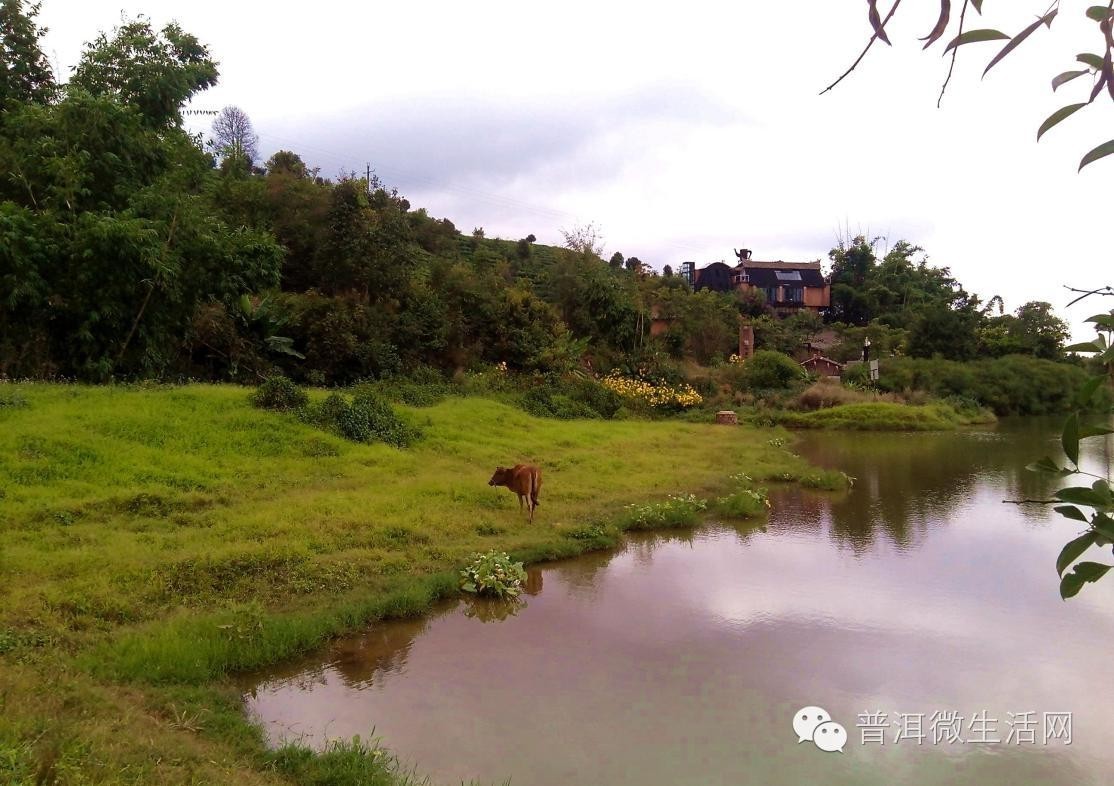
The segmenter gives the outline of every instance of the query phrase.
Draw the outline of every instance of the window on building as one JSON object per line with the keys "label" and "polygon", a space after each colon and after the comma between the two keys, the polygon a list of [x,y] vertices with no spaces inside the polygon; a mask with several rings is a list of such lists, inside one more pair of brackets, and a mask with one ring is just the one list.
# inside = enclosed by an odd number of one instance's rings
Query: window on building
{"label": "window on building", "polygon": [[774,272],[776,277],[779,281],[803,281],[800,272],[796,270],[786,271],[779,270]]}
{"label": "window on building", "polygon": [[787,287],[785,290],[785,301],[792,303],[803,303],[804,297],[803,298],[804,291],[802,287]]}
{"label": "window on building", "polygon": [[769,286],[764,288],[765,295],[767,303],[773,303],[778,302],[778,291],[779,287],[773,286]]}

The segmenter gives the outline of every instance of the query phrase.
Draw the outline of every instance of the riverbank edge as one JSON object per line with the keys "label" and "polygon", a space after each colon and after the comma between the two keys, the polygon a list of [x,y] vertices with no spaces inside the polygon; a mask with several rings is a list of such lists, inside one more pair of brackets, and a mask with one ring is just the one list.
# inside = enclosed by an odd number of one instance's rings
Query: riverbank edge
{"label": "riverbank edge", "polygon": [[[121,685],[141,688],[148,708],[159,715],[171,715],[188,728],[190,718],[200,719],[194,733],[231,747],[259,771],[284,775],[299,784],[367,783],[388,786],[408,786],[426,782],[372,737],[329,741],[325,748],[318,750],[294,741],[273,749],[268,746],[262,726],[246,713],[237,677],[321,650],[337,638],[356,634],[374,624],[415,617],[428,613],[438,602],[460,594],[458,572],[448,571],[421,577],[406,577],[395,590],[370,596],[348,598],[323,615],[313,610],[296,613],[267,613],[260,620],[261,628],[281,634],[278,640],[260,650],[267,655],[251,667],[230,669],[194,684],[165,673],[152,680],[125,679],[109,664],[146,659],[154,651],[138,636],[114,646],[99,648],[78,658],[79,663],[91,673]],[[713,488],[707,510],[651,522],[641,521],[626,510],[607,519],[567,531],[559,549],[548,543],[509,552],[512,558],[530,567],[623,547],[627,533],[699,528],[711,520],[757,521],[765,518],[768,508],[745,515],[730,515],[739,509],[731,502],[739,493],[758,489],[761,482],[839,493],[849,488],[852,481],[844,473],[811,466],[794,476],[786,474],[756,478],[745,476]],[[238,624],[231,615],[225,622],[190,620],[217,629]],[[299,629],[310,638],[296,636]]]}
{"label": "riverbank edge", "polygon": [[[295,745],[276,751],[267,749],[261,728],[245,717],[240,694],[230,676],[286,661],[381,620],[416,616],[457,591],[456,563],[423,574],[398,573],[379,586],[308,595],[293,605],[263,607],[248,602],[219,611],[173,611],[84,648],[72,640],[0,635],[0,661],[8,672],[0,675],[0,780],[23,786],[40,782],[70,782],[65,773],[81,773],[80,782],[104,784],[185,783],[379,783],[392,786],[414,782],[412,777],[372,741],[349,741],[319,753]],[[685,520],[640,518],[637,510],[657,502],[631,504],[631,488],[621,495],[598,494],[593,514],[532,533],[530,541],[506,540],[499,529],[484,534],[490,547],[503,547],[517,559],[534,564],[616,547],[628,529],[665,529],[698,525],[700,517],[687,510]],[[689,474],[678,486],[691,489],[719,504],[735,496],[733,507],[753,505],[754,499],[738,494],[764,483],[794,482],[810,488],[846,488],[844,475],[818,469],[784,448],[790,439],[785,431],[757,429],[736,444],[749,446],[751,461],[732,465],[751,468],[754,477],[709,470]],[[81,448],[82,429],[101,429],[115,418],[131,423],[137,412],[131,393],[148,396],[156,392],[130,388],[93,419],[85,417],[104,391],[79,387],[35,386],[28,390],[27,406],[7,415],[39,419],[25,434],[38,437],[64,430],[67,450]],[[248,409],[244,389],[189,386],[157,390],[175,398],[159,402],[159,418],[144,425],[163,433],[197,427],[191,419],[163,421],[164,408],[184,398],[205,404],[195,410],[211,429],[227,414],[242,428],[261,429],[270,440],[287,441],[297,433],[315,447],[328,441],[292,416]],[[566,423],[508,412],[486,413],[540,431],[566,428]],[[662,488],[648,483],[635,499],[662,500]],[[89,637],[111,632],[111,623],[85,629]],[[428,420],[423,407],[406,407],[406,416]],[[706,434],[728,437],[734,430],[708,425]],[[428,446],[383,456],[411,457]],[[471,406],[451,416],[484,414]],[[51,522],[56,529],[70,525],[69,519]],[[64,401],[65,411],[49,410]],[[34,430],[49,423],[50,433]]]}

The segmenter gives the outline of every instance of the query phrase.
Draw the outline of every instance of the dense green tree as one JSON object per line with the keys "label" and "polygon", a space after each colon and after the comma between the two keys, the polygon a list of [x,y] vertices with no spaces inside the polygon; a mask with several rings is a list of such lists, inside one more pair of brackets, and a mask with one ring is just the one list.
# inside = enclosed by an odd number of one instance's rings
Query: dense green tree
{"label": "dense green tree", "polygon": [[47,31],[37,25],[36,20],[42,4],[36,3],[28,6],[21,0],[0,0],[0,110],[10,101],[47,104],[56,94],[56,86],[53,72],[47,58],[40,47],[40,41]]}
{"label": "dense green tree", "polygon": [[869,301],[867,297],[868,279],[877,262],[873,245],[863,236],[857,236],[848,243],[842,243],[828,254],[833,264],[830,275],[831,291],[831,305],[828,318],[833,321],[857,325],[866,324],[872,317]]}
{"label": "dense green tree", "polygon": [[977,311],[971,308],[953,309],[943,304],[935,304],[919,310],[911,326],[908,341],[908,351],[911,356],[925,358],[938,357],[955,360],[970,360],[976,357],[978,350],[978,332],[981,316]]}
{"label": "dense green tree", "polygon": [[289,150],[279,150],[269,158],[264,167],[267,174],[272,175],[285,175],[298,179],[309,177],[309,171],[301,156]]}
{"label": "dense green tree", "polygon": [[103,33],[87,45],[70,82],[71,88],[81,88],[95,96],[111,96],[122,104],[136,108],[146,123],[157,128],[180,127],[182,106],[195,94],[217,83],[218,69],[207,48],[176,24],[169,24],[157,33],[146,19],[141,17],[117,27],[111,35]]}

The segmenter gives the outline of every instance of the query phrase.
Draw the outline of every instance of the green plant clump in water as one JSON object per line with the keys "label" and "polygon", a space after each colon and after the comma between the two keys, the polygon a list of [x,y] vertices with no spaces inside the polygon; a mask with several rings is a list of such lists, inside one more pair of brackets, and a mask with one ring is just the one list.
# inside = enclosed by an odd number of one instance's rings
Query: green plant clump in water
{"label": "green plant clump in water", "polygon": [[526,578],[526,572],[522,563],[513,561],[506,553],[492,550],[484,554],[476,554],[468,566],[462,570],[460,587],[462,591],[479,595],[486,595],[505,599],[518,597],[522,590],[522,586]]}
{"label": "green plant clump in water", "polygon": [[716,509],[722,515],[735,518],[752,518],[766,514],[771,506],[765,489],[757,489],[743,488],[717,500]]}
{"label": "green plant clump in water", "polygon": [[628,512],[623,523],[623,529],[652,529],[673,527],[692,526],[698,523],[700,514],[708,508],[707,500],[697,498],[694,494],[670,496],[665,502],[628,506]]}
{"label": "green plant clump in water", "polygon": [[289,378],[279,375],[267,378],[251,395],[251,403],[257,408],[281,411],[296,411],[308,405],[308,394]]}

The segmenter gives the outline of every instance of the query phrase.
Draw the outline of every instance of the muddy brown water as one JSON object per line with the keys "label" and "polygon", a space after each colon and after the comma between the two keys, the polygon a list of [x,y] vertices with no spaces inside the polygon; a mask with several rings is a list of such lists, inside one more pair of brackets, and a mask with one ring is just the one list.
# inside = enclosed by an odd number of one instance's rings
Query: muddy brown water
{"label": "muddy brown water", "polygon": [[[274,745],[293,738],[318,748],[329,739],[373,736],[434,783],[595,784],[856,784],[1112,784],[1114,774],[1114,579],[1087,587],[1076,600],[1060,601],[1053,561],[1077,529],[1044,506],[1003,504],[1002,499],[1042,498],[1051,490],[1045,479],[1024,471],[1025,464],[1055,450],[1059,426],[1054,420],[1005,422],[992,429],[942,434],[807,434],[793,449],[816,463],[844,470],[857,480],[845,496],[775,488],[773,511],[764,527],[711,522],[698,530],[636,536],[614,553],[597,553],[531,570],[526,600],[515,610],[495,603],[447,602],[422,619],[387,623],[251,680],[244,701]],[[826,752],[793,732],[794,714],[807,705],[822,706],[848,733],[843,752]],[[1114,441],[1087,445],[1085,464],[1109,463]],[[1063,733],[1070,712],[1071,744]]]}

